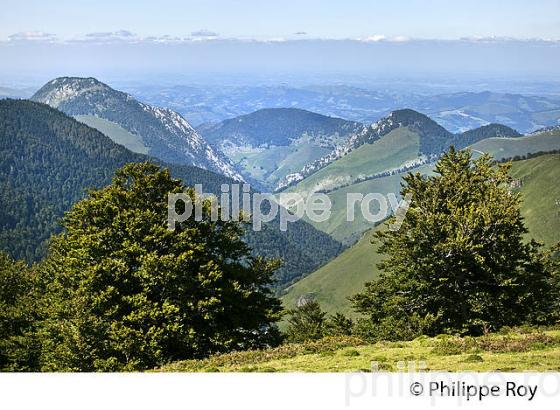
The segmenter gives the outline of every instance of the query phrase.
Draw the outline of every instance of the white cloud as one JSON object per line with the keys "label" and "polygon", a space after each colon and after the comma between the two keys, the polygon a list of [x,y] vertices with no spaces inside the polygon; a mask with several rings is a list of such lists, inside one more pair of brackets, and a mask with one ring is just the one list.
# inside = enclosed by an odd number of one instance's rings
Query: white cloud
{"label": "white cloud", "polygon": [[368,42],[375,42],[382,41],[386,39],[386,36],[381,34],[376,34],[374,35],[366,37],[368,38],[363,39],[363,41]]}
{"label": "white cloud", "polygon": [[390,38],[389,41],[398,42],[405,42],[411,40],[408,37],[404,36],[397,36]]}
{"label": "white cloud", "polygon": [[203,29],[202,29],[192,32],[191,31],[191,36],[194,37],[203,37],[210,38],[217,37],[220,35],[217,33],[209,30]]}
{"label": "white cloud", "polygon": [[7,37],[11,41],[40,41],[53,42],[57,40],[56,35],[39,31],[28,31],[22,32],[15,33]]}
{"label": "white cloud", "polygon": [[85,34],[84,37],[85,41],[103,42],[122,41],[133,41],[139,38],[133,33],[127,30],[117,30],[119,31],[103,32],[94,32]]}
{"label": "white cloud", "polygon": [[359,41],[370,42],[378,42],[382,41],[393,42],[403,42],[410,41],[410,38],[405,36],[398,36],[388,37],[382,34],[375,34],[363,39],[358,39]]}

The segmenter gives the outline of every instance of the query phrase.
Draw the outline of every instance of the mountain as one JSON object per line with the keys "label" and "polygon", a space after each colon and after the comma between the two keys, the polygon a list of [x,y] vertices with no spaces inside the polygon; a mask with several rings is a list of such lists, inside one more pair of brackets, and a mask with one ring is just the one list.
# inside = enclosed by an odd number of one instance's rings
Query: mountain
{"label": "mountain", "polygon": [[[8,251],[13,257],[25,259],[29,262],[40,260],[45,255],[47,239],[53,234],[60,231],[59,219],[77,201],[84,197],[86,188],[99,188],[110,183],[115,170],[129,162],[155,161],[150,157],[130,151],[96,130],[81,123],[59,111],[43,104],[24,100],[0,100],[0,248]],[[247,228],[246,240],[256,255],[279,258],[285,263],[276,273],[277,287],[281,288],[319,267],[341,251],[341,244],[302,220],[289,225],[286,232],[279,231],[278,218],[264,225],[262,231],[257,232]],[[173,176],[182,179],[186,185],[202,184],[204,192],[218,194],[222,184],[237,183],[233,179],[193,166],[172,164],[156,161],[162,166],[169,168]]]}
{"label": "mountain", "polygon": [[261,109],[250,114],[226,120],[217,124],[204,124],[197,129],[205,139],[225,153],[242,171],[247,178],[254,180],[265,188],[274,189],[278,180],[329,153],[357,132],[365,128],[362,124],[298,109],[288,108]]}
{"label": "mountain", "polygon": [[[426,114],[448,130],[457,133],[492,123],[502,123],[525,134],[546,126],[558,125],[560,120],[560,97],[551,93],[551,84],[544,82],[539,87],[529,88],[510,83],[500,88],[523,90],[524,94],[483,90],[497,84],[469,84],[469,88],[477,91],[471,92],[455,92],[465,88],[464,84],[453,86],[428,82],[422,84],[417,82],[413,84],[396,82],[371,84],[366,87],[357,87],[345,85],[318,85],[298,87],[264,85],[260,86],[232,86],[226,87],[213,85],[187,86],[182,85],[172,86],[138,85],[128,86],[127,90],[142,100],[154,105],[170,107],[186,116],[192,124],[198,125],[207,122],[220,122],[225,119],[247,114],[263,108],[292,107],[363,123],[371,123],[404,106]],[[409,92],[413,87],[417,92]]]}
{"label": "mountain", "polygon": [[522,135],[515,130],[502,124],[490,124],[463,132],[456,137],[457,141],[457,146],[461,147],[465,147],[487,138],[516,138]]}
{"label": "mountain", "polygon": [[559,124],[560,118],[560,98],[553,95],[549,96],[529,95],[483,91],[481,92],[461,92],[449,94],[437,95],[421,98],[412,104],[413,108],[427,114],[441,125],[454,132],[463,132],[469,129],[493,123],[505,124],[524,133],[533,132],[540,128]]}
{"label": "mountain", "polygon": [[198,128],[209,142],[225,148],[229,146],[239,147],[244,146],[257,147],[280,146],[290,145],[293,141],[306,137],[326,146],[333,145],[333,139],[343,139],[362,127],[362,124],[319,114],[304,110],[292,108],[272,108],[270,109],[262,109],[249,114],[226,120],[220,123],[211,125],[204,125]]}
{"label": "mountain", "polygon": [[115,90],[94,78],[60,77],[47,83],[32,96],[33,101],[44,103],[58,109],[103,132],[119,143],[134,151],[148,154],[167,162],[195,166],[214,171],[235,179],[243,179],[223,154],[211,147],[191,126],[180,114],[171,110],[152,106],[139,102],[126,93]]}
{"label": "mountain", "polygon": [[[424,161],[438,155],[451,145],[462,148],[480,140],[491,137],[501,137],[505,136],[514,137],[521,136],[518,132],[506,126],[493,124],[458,134],[451,133],[427,116],[411,109],[404,109],[395,111],[359,132],[353,135],[343,144],[325,156],[305,166],[298,172],[287,175],[283,180],[278,183],[278,188],[284,188],[304,180],[304,184],[308,187],[314,184],[319,187],[325,185],[320,180],[325,177],[330,185],[333,175],[332,169],[326,169],[338,160],[342,160],[356,169],[356,164],[362,164],[366,167],[355,170],[360,178],[365,178],[373,172],[369,160],[354,162],[353,152],[364,151],[369,151],[369,147],[363,148],[367,144],[371,145],[390,135],[400,134],[405,131],[416,136],[418,146],[400,163],[393,163],[385,165],[385,169],[406,166],[406,162],[419,158]],[[314,175],[318,170],[322,170],[319,175]],[[358,156],[365,156],[361,152]],[[344,175],[347,180],[348,175]],[[404,148],[400,146],[395,148]]]}
{"label": "mountain", "polygon": [[[284,192],[297,192],[305,197],[314,192],[325,192],[332,202],[331,216],[328,220],[320,222],[308,221],[316,227],[345,244],[352,244],[366,231],[375,225],[364,218],[361,212],[357,213],[353,221],[346,221],[346,198],[348,193],[359,193],[365,195],[369,193],[377,193],[385,195],[392,193],[398,196],[402,174],[410,171],[429,174],[432,170],[438,154],[425,154],[421,152],[422,140],[428,135],[427,130],[435,124],[427,120],[422,115],[406,114],[406,118],[417,118],[409,123],[385,121],[378,122],[373,128],[381,130],[364,143],[358,144],[346,154],[341,156],[316,172],[288,187]],[[499,159],[520,156],[541,151],[551,151],[560,148],[560,129],[555,128],[521,137],[516,131],[501,125],[490,125],[460,134],[444,133],[441,128],[434,127],[437,132],[449,143],[461,148],[473,141],[479,141],[469,145],[476,155],[488,153]],[[439,149],[442,144],[434,144],[434,138],[423,148],[429,153],[431,144]],[[409,124],[406,126],[394,126],[397,124]],[[422,129],[421,124],[429,125]],[[513,135],[505,138],[501,135]]]}
{"label": "mountain", "polygon": [[[288,288],[283,298],[284,305],[289,308],[306,298],[316,298],[325,310],[331,313],[339,311],[352,315],[350,304],[347,298],[361,291],[365,282],[373,280],[378,276],[379,272],[376,265],[382,260],[382,256],[376,252],[377,246],[371,243],[373,233],[383,226],[377,226],[363,235],[359,241],[328,263]],[[554,202],[554,198],[560,198],[560,186],[557,182],[560,178],[560,154],[544,154],[525,160],[514,161],[510,172],[513,177],[520,181],[520,187],[516,189],[522,194],[522,204],[521,211],[529,231],[528,238],[533,238],[550,246],[560,241],[560,222],[558,205]],[[560,147],[559,139],[556,147]]]}

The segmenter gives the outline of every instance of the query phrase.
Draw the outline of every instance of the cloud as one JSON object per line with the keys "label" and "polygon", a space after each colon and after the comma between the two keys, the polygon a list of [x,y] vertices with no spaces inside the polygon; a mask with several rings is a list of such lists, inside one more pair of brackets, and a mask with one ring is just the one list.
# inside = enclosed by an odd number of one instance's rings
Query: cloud
{"label": "cloud", "polygon": [[410,40],[408,37],[404,36],[397,36],[390,38],[389,41],[396,42],[406,42]]}
{"label": "cloud", "polygon": [[376,35],[369,36],[362,41],[371,42],[375,42],[382,41],[386,39],[386,36],[381,34],[374,34]]}
{"label": "cloud", "polygon": [[10,41],[38,41],[53,42],[57,40],[56,35],[39,31],[28,31],[26,32],[21,32],[15,33],[9,36],[8,37]]}
{"label": "cloud", "polygon": [[213,37],[217,37],[220,35],[217,33],[209,30],[203,29],[192,32],[191,31],[191,36],[194,37],[206,37],[208,38]]}
{"label": "cloud", "polygon": [[165,35],[162,36],[149,36],[142,39],[142,40],[146,42],[161,43],[181,43],[189,40],[187,39],[175,36]]}
{"label": "cloud", "polygon": [[358,39],[358,40],[366,42],[382,42],[380,41],[387,42],[406,42],[412,40],[408,37],[404,36],[398,36],[388,37],[382,34],[374,34],[374,35],[367,37],[364,39]]}
{"label": "cloud", "polygon": [[296,35],[307,35],[307,32],[303,31],[299,31],[294,33]]}
{"label": "cloud", "polygon": [[94,32],[85,34],[85,39],[95,41],[102,41],[125,40],[133,40],[137,38],[135,34],[127,30],[117,30],[119,31],[105,32]]}

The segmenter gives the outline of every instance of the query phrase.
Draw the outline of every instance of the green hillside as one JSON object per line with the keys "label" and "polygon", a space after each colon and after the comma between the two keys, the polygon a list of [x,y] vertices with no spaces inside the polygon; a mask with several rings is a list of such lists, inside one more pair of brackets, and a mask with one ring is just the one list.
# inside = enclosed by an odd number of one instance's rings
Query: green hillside
{"label": "green hillside", "polygon": [[556,128],[555,129],[517,138],[488,138],[471,145],[471,149],[476,152],[483,152],[488,153],[498,160],[505,158],[511,158],[541,151],[545,152],[560,148],[560,129]]}
{"label": "green hillside", "polygon": [[[359,241],[323,267],[288,288],[283,298],[284,306],[293,307],[301,296],[311,295],[316,298],[327,312],[339,311],[351,314],[350,304],[346,298],[360,291],[365,282],[375,279],[378,274],[376,266],[380,259],[380,255],[376,254],[374,245],[371,244],[371,236],[378,227],[367,232]],[[521,209],[532,238],[543,242],[548,246],[560,241],[560,206],[554,202],[560,198],[560,163],[560,154],[547,154],[530,159],[514,162],[511,171],[512,176],[523,181],[520,190],[523,200]]]}
{"label": "green hillside", "polygon": [[[353,244],[366,231],[372,228],[376,223],[367,221],[360,210],[359,205],[355,205],[354,221],[347,221],[347,194],[356,193],[360,193],[365,195],[369,193],[380,193],[386,197],[391,192],[399,197],[401,179],[404,174],[401,173],[384,177],[372,179],[354,184],[332,191],[327,194],[331,201],[331,217],[327,220],[323,222],[316,222],[308,220],[315,227],[329,234],[334,238],[346,244]],[[425,165],[414,170],[414,172],[428,173],[433,168],[429,165]],[[377,202],[372,202],[370,209],[372,213],[378,212],[379,207]]]}
{"label": "green hillside", "polygon": [[77,115],[73,118],[93,128],[97,129],[116,143],[124,146],[128,149],[133,152],[144,154],[148,154],[149,148],[145,146],[141,137],[126,130],[119,125],[115,123],[102,118],[91,115]]}
{"label": "green hillside", "polygon": [[529,229],[531,237],[550,246],[560,241],[560,154],[551,154],[514,162],[511,171],[513,177],[521,180],[522,184],[520,190],[523,200],[521,211],[525,218],[526,225]]}
{"label": "green hillside", "polygon": [[[286,190],[286,192],[298,192],[304,195],[317,190],[326,191],[332,203],[332,216],[326,221],[318,223],[307,221],[345,244],[353,243],[366,231],[374,225],[365,220],[358,211],[353,222],[346,222],[346,193],[360,193],[365,194],[374,192],[386,195],[390,193],[399,193],[402,173],[355,183],[361,177],[378,173],[395,168],[417,158],[419,135],[405,126],[393,130],[372,144],[365,144],[312,175]],[[500,137],[488,138],[471,145],[475,156],[481,155],[481,152],[487,152],[499,159],[525,155],[541,151],[550,151],[560,148],[560,129],[556,128],[527,136],[514,138]],[[473,133],[483,134],[505,132],[500,125],[492,125],[461,134],[470,140]],[[414,169],[414,172],[429,173],[432,165],[427,164]]]}
{"label": "green hillside", "polygon": [[381,225],[369,231],[355,244],[347,249],[336,258],[313,273],[307,276],[287,289],[282,299],[285,306],[290,308],[295,306],[300,298],[310,296],[319,302],[324,310],[330,313],[340,311],[351,313],[349,302],[346,298],[355,294],[362,290],[363,284],[376,278],[378,274],[376,264],[380,262],[380,255],[376,253],[376,247],[371,243],[375,230],[381,229]]}
{"label": "green hillside", "polygon": [[353,182],[362,177],[372,175],[386,170],[399,167],[405,163],[418,157],[420,142],[419,135],[406,127],[401,127],[391,131],[380,139],[373,142],[364,144],[347,155],[337,160],[313,174],[296,185],[286,190],[288,192],[298,192],[304,194],[321,190],[330,190]]}
{"label": "green hillside", "polygon": [[298,171],[307,164],[316,160],[329,153],[331,149],[325,147],[321,147],[309,142],[303,142],[284,146],[276,146],[263,150],[255,150],[251,152],[241,152],[229,153],[229,158],[241,168],[244,170],[245,174],[258,181],[266,187],[273,188],[278,181],[291,173]]}

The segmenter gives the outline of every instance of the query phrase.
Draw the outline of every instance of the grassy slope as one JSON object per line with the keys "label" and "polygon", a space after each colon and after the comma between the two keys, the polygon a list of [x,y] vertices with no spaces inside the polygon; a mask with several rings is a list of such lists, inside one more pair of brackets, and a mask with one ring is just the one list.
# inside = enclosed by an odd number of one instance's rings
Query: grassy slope
{"label": "grassy slope", "polygon": [[375,279],[379,273],[376,264],[380,262],[380,256],[376,251],[376,247],[371,243],[373,232],[381,227],[377,227],[367,233],[354,245],[346,250],[336,258],[316,271],[297,282],[287,289],[287,293],[282,299],[284,306],[289,307],[294,307],[301,296],[312,294],[326,312],[333,313],[340,310],[346,313],[351,313],[350,304],[347,297],[355,294],[362,290],[365,282]]}
{"label": "grassy slope", "polygon": [[490,138],[477,142],[470,147],[474,150],[491,154],[494,158],[498,159],[514,157],[516,155],[524,155],[530,152],[549,151],[560,148],[560,130],[550,131],[518,138]]}
{"label": "grassy slope", "polygon": [[560,154],[546,155],[526,160],[513,162],[511,175],[524,183],[520,189],[522,196],[522,213],[525,218],[526,225],[529,229],[529,236],[550,246],[560,241],[560,205],[556,203],[560,198]]}
{"label": "grassy slope", "polygon": [[[375,266],[381,256],[376,254],[374,248],[371,244],[371,233],[369,232],[363,238],[336,258],[287,289],[287,293],[283,298],[283,303],[288,307],[292,307],[300,296],[313,293],[324,309],[328,312],[340,311],[347,314],[352,314],[347,298],[360,290],[365,282],[377,278],[378,272]],[[520,190],[523,198],[522,209],[531,237],[544,242],[549,246],[560,240],[560,207],[553,202],[560,197],[560,185],[556,182],[560,180],[560,154],[541,156],[527,160],[514,162],[511,172],[514,177],[523,180],[523,185]]]}
{"label": "grassy slope", "polygon": [[[383,195],[387,198],[388,193],[392,193],[399,197],[401,186],[401,182],[403,174],[397,174],[389,176],[365,181],[347,186],[328,193],[332,205],[331,210],[331,216],[327,221],[321,222],[308,221],[317,228],[329,234],[336,239],[344,243],[353,243],[366,231],[372,228],[376,224],[365,219],[360,209],[360,204],[354,204],[354,221],[348,221],[347,214],[347,194],[356,193],[360,193],[365,195],[369,193],[379,193]],[[415,169],[414,172],[427,173],[433,168],[427,165]],[[370,211],[374,214],[378,212],[379,208],[377,201],[371,203]]]}
{"label": "grassy slope", "polygon": [[288,372],[301,371],[305,372],[408,371],[409,367],[427,371],[463,371],[486,372],[497,371],[512,372],[535,371],[560,371],[560,331],[551,329],[543,331],[527,331],[513,330],[506,334],[492,334],[476,338],[462,338],[447,336],[440,336],[433,338],[423,337],[407,342],[381,342],[369,344],[354,338],[328,338],[315,342],[286,345],[266,350],[238,352],[214,356],[208,359],[176,362],[163,367],[160,371],[213,372],[237,372],[241,371],[274,372]]}
{"label": "grassy slope", "polygon": [[124,146],[128,149],[134,152],[144,154],[148,154],[149,148],[145,146],[141,137],[131,133],[115,123],[92,115],[78,115],[73,118],[91,127],[96,129],[110,138],[116,143]]}
{"label": "grassy slope", "polygon": [[289,188],[286,192],[299,192],[303,194],[321,189],[331,189],[342,184],[350,183],[360,176],[375,174],[390,169],[398,167],[404,163],[418,156],[419,146],[419,138],[417,134],[410,131],[405,127],[396,129],[372,144],[365,144],[310,176],[294,186]]}
{"label": "grassy slope", "polygon": [[[366,144],[348,155],[338,160],[287,190],[289,192],[295,191],[303,194],[320,188],[339,186],[353,180],[360,174],[372,174],[395,167],[414,157],[418,147],[417,135],[405,129],[397,129],[373,144]],[[364,232],[373,226],[358,215],[355,221],[350,223],[346,222],[346,193],[350,192],[363,193],[377,192],[385,195],[390,192],[399,193],[400,175],[387,177],[363,182],[332,190],[329,195],[333,204],[331,217],[328,221],[317,223],[310,221],[315,227],[328,233],[336,239],[344,243],[352,243]],[[489,138],[473,145],[473,149],[487,152],[500,158],[526,154],[530,152],[547,151],[560,148],[560,130],[553,130],[525,137],[515,138]],[[415,171],[429,172],[430,168],[426,166]]]}
{"label": "grassy slope", "polygon": [[330,152],[328,148],[319,147],[310,143],[306,142],[289,146],[280,146],[271,148],[260,152],[242,153],[231,154],[230,158],[235,162],[249,175],[272,189],[278,181],[288,174],[294,172],[299,171],[303,166],[320,158]]}

